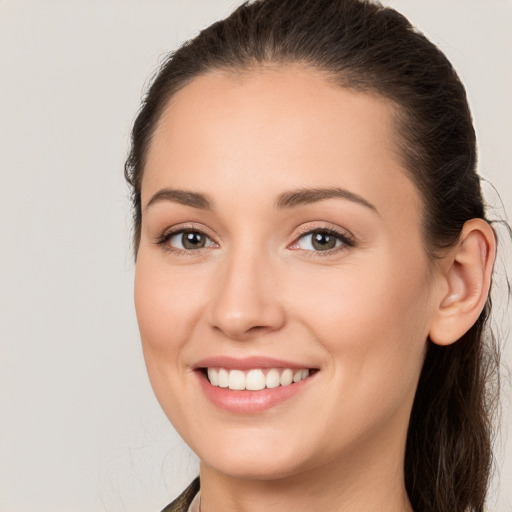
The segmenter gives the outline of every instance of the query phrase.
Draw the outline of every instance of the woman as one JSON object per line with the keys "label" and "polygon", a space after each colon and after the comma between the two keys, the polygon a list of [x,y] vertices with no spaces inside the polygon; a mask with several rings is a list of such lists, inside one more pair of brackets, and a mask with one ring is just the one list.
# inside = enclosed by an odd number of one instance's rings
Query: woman
{"label": "woman", "polygon": [[165,510],[238,511],[281,510],[370,511],[483,511],[491,458],[490,398],[485,383],[493,369],[493,348],[482,332],[491,307],[488,298],[496,246],[494,233],[485,218],[476,163],[475,136],[463,86],[445,56],[394,10],[361,0],[264,0],[242,5],[227,19],[212,25],[169,57],[154,80],[134,125],[126,176],[133,189],[136,265],[135,302],[148,374],[157,398],[175,428],[200,458],[200,479]]}

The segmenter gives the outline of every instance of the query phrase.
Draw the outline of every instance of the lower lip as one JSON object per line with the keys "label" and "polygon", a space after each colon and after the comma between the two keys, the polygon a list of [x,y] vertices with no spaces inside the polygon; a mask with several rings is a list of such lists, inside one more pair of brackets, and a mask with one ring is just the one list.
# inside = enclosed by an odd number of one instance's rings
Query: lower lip
{"label": "lower lip", "polygon": [[287,386],[281,386],[274,388],[267,388],[257,391],[238,391],[211,385],[206,376],[200,371],[195,371],[202,389],[207,398],[216,406],[222,409],[233,413],[242,414],[255,414],[269,409],[283,402],[299,393],[307,387],[316,373],[309,376],[305,379]]}

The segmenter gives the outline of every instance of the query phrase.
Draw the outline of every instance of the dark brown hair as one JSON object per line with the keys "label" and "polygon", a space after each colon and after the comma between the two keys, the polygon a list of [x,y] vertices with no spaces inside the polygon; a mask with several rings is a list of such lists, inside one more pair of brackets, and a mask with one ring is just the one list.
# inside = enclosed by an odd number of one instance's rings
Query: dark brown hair
{"label": "dark brown hair", "polygon": [[[133,126],[131,151],[125,166],[126,179],[131,186],[134,211],[134,245],[136,254],[140,235],[141,213],[140,194],[146,156],[158,121],[171,96],[200,75],[216,70],[240,72],[268,65],[302,64],[319,71],[343,87],[386,98],[395,105],[396,127],[402,158],[423,199],[423,233],[426,250],[433,264],[443,250],[457,242],[464,223],[471,218],[485,218],[479,178],[476,172],[476,147],[475,134],[464,88],[447,58],[400,14],[375,2],[360,0],[258,0],[244,3],[227,18],[210,26],[167,58],[152,82]],[[410,421],[405,458],[405,484],[415,512],[483,512],[491,467],[492,416],[496,388],[488,385],[496,373],[498,357],[492,336],[483,336],[491,304],[489,299],[477,322],[457,343],[442,348],[429,341]]]}

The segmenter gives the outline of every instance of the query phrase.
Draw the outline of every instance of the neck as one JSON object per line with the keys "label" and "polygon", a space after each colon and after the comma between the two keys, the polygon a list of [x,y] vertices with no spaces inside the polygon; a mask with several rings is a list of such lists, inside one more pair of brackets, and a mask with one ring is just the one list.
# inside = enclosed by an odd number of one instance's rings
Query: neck
{"label": "neck", "polygon": [[379,510],[379,512],[413,512],[405,488],[403,473],[404,448],[398,450],[398,458],[396,446],[389,446],[383,449],[381,445],[368,450],[366,456],[358,452],[357,457],[348,456],[343,462],[336,461],[289,476],[267,480],[235,477],[221,473],[204,463],[201,464],[201,512],[212,512],[220,510],[227,512],[281,512],[286,509],[301,512],[320,510],[327,512],[359,512],[369,510]]}

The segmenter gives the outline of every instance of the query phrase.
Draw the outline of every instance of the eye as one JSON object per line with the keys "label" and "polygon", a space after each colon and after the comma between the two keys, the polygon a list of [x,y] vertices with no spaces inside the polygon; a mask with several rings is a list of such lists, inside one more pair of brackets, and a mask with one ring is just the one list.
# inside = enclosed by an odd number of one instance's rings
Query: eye
{"label": "eye", "polygon": [[291,248],[294,249],[300,249],[310,251],[325,252],[344,246],[353,246],[354,244],[352,240],[346,235],[331,229],[327,229],[323,228],[310,231],[300,236]]}
{"label": "eye", "polygon": [[158,243],[166,244],[170,249],[187,251],[192,250],[196,250],[209,247],[215,247],[216,245],[208,236],[200,231],[187,229],[169,233]]}

